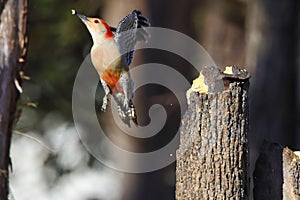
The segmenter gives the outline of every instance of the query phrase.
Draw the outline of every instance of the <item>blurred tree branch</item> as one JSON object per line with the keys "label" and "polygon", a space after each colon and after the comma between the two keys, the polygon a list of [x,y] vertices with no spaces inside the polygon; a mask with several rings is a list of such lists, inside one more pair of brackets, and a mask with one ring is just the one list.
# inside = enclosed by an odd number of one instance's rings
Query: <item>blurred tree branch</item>
{"label": "blurred tree branch", "polygon": [[253,171],[255,161],[260,152],[260,148],[264,140],[278,143],[282,145],[287,145],[291,148],[295,149],[300,147],[298,126],[299,118],[299,71],[300,67],[299,62],[299,38],[300,22],[299,17],[300,5],[298,0],[272,2],[267,0],[260,1],[256,0],[249,4],[247,20],[247,39],[248,43],[247,56],[247,65],[256,70],[254,75],[255,79],[251,88],[251,106],[250,121],[252,125],[249,136],[250,152],[252,162],[251,167],[251,171]]}
{"label": "blurred tree branch", "polygon": [[9,151],[12,132],[12,128],[15,116],[16,104],[19,97],[19,93],[22,92],[20,75],[24,65],[27,48],[26,49],[28,40],[26,35],[27,29],[27,0],[1,0],[0,5],[0,15],[1,13],[0,30],[1,33],[0,38],[0,113],[0,199],[4,200],[8,198],[8,176],[9,174],[8,169],[10,162]]}

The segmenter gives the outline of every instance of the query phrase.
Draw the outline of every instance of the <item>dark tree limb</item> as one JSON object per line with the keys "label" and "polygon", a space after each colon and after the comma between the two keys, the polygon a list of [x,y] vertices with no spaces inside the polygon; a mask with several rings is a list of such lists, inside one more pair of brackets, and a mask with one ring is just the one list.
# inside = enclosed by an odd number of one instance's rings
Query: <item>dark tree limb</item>
{"label": "dark tree limb", "polygon": [[[218,92],[218,76],[215,69],[207,68],[200,73],[199,80],[204,79],[203,83],[200,83],[200,92],[191,91],[190,96],[190,102],[188,110],[183,119],[180,131],[181,139],[179,148],[177,152],[176,185],[176,199],[248,199],[249,186],[248,171],[248,150],[247,143],[248,121],[248,80],[249,76],[243,76],[239,78],[239,73],[235,73],[236,68],[227,71],[231,71],[234,73],[227,77],[222,72],[220,76],[230,82],[224,82],[225,86],[225,90]],[[242,75],[246,71],[240,71]]]}
{"label": "dark tree limb", "polygon": [[254,199],[257,200],[266,200],[264,199],[281,200],[282,198],[282,187],[283,181],[282,160],[282,156],[283,148],[278,144],[264,141],[258,158],[255,165],[255,169],[253,177],[254,177]]}
{"label": "dark tree limb", "polygon": [[299,152],[294,152],[288,148],[283,148],[281,145],[264,141],[261,150],[260,155],[257,161],[255,166],[254,177],[254,199],[257,200],[273,199],[276,200],[296,200],[300,199],[300,159]]}
{"label": "dark tree limb", "polygon": [[22,75],[22,69],[25,61],[27,42],[28,40],[26,35],[27,19],[27,0],[1,0],[0,5],[0,34],[0,89],[0,200],[6,200],[8,196],[8,180],[10,159],[9,154],[11,137],[16,108],[17,100],[22,89],[20,85],[21,81],[20,73]]}

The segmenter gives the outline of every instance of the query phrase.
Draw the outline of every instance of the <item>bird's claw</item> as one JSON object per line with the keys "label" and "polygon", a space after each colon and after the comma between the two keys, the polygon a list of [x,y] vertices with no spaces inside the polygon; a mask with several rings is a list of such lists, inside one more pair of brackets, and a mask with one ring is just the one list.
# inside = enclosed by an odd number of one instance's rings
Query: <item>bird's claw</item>
{"label": "bird's claw", "polygon": [[134,107],[133,106],[129,108],[127,112],[127,114],[132,121],[137,125],[137,117],[136,112]]}
{"label": "bird's claw", "polygon": [[106,112],[108,102],[108,98],[106,94],[103,99],[103,103],[101,109],[102,112]]}

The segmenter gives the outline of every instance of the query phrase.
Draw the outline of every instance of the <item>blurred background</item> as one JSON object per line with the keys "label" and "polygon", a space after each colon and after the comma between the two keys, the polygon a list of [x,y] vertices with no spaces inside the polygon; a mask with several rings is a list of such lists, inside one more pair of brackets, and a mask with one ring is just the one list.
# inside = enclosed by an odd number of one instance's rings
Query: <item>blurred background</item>
{"label": "blurred background", "polygon": [[[19,103],[22,115],[15,128],[16,132],[34,137],[39,141],[17,134],[13,135],[11,151],[13,170],[11,177],[11,191],[16,200],[36,199],[41,200],[81,200],[120,199],[128,200],[149,199],[175,199],[175,163],[157,171],[141,174],[125,173],[108,168],[91,156],[81,143],[73,123],[72,112],[72,90],[77,71],[88,53],[92,43],[89,33],[80,21],[70,13],[72,8],[89,16],[98,16],[115,27],[120,20],[134,9],[140,9],[149,19],[152,26],[168,28],[182,32],[200,43],[212,57],[219,68],[234,64],[246,69],[252,74],[250,90],[250,131],[249,136],[251,161],[250,165],[252,170],[261,144],[264,139],[295,149],[300,149],[300,4],[298,0],[277,1],[265,0],[230,0],[226,1],[216,0],[180,0],[172,1],[162,0],[158,1],[142,0],[80,0],[76,1],[40,0],[29,0],[29,48],[25,73],[31,79],[24,82],[24,92]],[[110,129],[110,138],[123,147],[135,152],[146,152],[157,149],[167,144],[176,133],[180,124],[180,115],[178,103],[171,91],[157,85],[147,85],[136,92],[135,101],[141,126],[149,123],[148,110],[151,105],[160,104],[166,107],[168,120],[163,130],[154,137],[146,139],[137,139],[124,135],[110,120],[109,113],[98,115]],[[195,69],[180,57],[163,51],[143,50],[136,53],[133,67],[143,63],[154,62],[165,64],[177,70],[191,82],[198,75]],[[103,95],[103,91],[99,87],[99,95]],[[165,106],[173,104],[172,108]]]}

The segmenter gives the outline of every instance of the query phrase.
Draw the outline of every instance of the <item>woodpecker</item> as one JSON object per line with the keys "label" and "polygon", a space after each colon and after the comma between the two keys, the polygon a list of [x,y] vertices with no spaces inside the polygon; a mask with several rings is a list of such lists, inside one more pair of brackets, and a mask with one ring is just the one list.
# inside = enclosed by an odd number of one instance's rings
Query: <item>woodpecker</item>
{"label": "woodpecker", "polygon": [[149,20],[138,10],[134,10],[119,22],[117,28],[111,27],[103,20],[99,18],[86,17],[86,16],[73,10],[72,11],[72,15],[77,15],[86,26],[92,37],[93,41],[93,45],[90,52],[92,63],[100,78],[100,81],[105,92],[101,109],[102,111],[106,111],[106,110],[110,94],[116,102],[119,115],[123,122],[130,126],[130,119],[137,125],[137,120],[136,111],[132,101],[134,95],[133,92],[133,81],[131,78],[129,71],[129,67],[133,59],[135,46],[138,41],[146,41],[150,36],[144,27],[149,27],[150,25]]}

